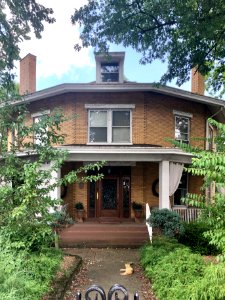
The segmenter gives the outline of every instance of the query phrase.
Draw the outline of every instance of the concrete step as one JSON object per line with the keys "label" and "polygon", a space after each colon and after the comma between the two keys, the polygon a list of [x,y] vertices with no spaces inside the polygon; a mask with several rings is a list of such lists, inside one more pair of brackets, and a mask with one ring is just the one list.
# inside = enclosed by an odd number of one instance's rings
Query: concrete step
{"label": "concrete step", "polygon": [[149,241],[148,231],[145,224],[128,223],[122,224],[110,224],[86,223],[78,224],[76,223],[70,227],[63,230],[60,234],[60,247],[75,247],[79,246],[96,247],[139,247]]}

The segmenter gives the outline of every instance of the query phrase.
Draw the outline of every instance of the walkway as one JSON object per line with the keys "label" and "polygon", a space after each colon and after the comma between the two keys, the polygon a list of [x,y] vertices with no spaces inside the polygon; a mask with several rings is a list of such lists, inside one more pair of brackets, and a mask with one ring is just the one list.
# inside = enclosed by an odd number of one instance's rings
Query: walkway
{"label": "walkway", "polygon": [[[154,300],[156,299],[152,293],[149,281],[144,276],[139,264],[139,249],[112,249],[106,248],[102,249],[96,248],[85,248],[83,249],[76,248],[72,249],[65,249],[65,252],[76,254],[82,257],[84,262],[80,273],[76,275],[69,290],[63,300],[74,300],[74,296],[76,291],[80,290],[84,299],[84,291],[93,284],[97,284],[103,287],[107,294],[111,286],[116,283],[120,284],[127,288],[129,295],[129,300],[133,300],[133,294],[137,291],[139,292],[140,300]],[[134,262],[134,273],[129,276],[120,276],[120,269],[123,268],[126,262]]]}

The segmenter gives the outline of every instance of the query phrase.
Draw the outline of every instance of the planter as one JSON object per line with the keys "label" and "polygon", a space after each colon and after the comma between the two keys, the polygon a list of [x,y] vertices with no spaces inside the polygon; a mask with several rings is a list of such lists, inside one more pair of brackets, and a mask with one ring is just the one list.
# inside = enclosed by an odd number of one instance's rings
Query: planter
{"label": "planter", "polygon": [[140,223],[142,219],[143,211],[143,209],[138,209],[134,210],[134,212],[135,222]]}
{"label": "planter", "polygon": [[84,209],[76,209],[76,218],[77,216],[76,220],[78,223],[82,223],[83,222],[84,214]]}

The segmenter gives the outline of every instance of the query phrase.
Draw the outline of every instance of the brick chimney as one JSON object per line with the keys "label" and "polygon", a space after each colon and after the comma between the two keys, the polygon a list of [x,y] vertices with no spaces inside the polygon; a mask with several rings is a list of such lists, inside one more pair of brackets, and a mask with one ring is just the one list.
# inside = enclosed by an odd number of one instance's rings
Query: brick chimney
{"label": "brick chimney", "polygon": [[205,83],[204,76],[199,73],[196,69],[197,68],[192,68],[191,73],[191,92],[194,93],[201,95],[204,95],[205,87]]}
{"label": "brick chimney", "polygon": [[31,54],[27,54],[20,62],[20,80],[19,89],[20,95],[28,94],[32,93],[36,91],[36,56],[35,56]]}

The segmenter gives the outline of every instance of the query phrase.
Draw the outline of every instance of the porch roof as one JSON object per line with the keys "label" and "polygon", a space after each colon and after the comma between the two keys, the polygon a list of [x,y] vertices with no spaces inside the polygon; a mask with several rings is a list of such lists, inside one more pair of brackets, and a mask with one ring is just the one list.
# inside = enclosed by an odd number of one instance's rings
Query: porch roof
{"label": "porch roof", "polygon": [[192,154],[184,152],[184,151],[178,148],[149,147],[141,147],[131,146],[133,147],[125,146],[82,146],[61,146],[57,149],[67,150],[69,154],[67,160],[68,161],[75,161],[90,162],[97,161],[120,162],[159,162],[164,160],[169,161],[185,163],[190,163],[193,156]]}

